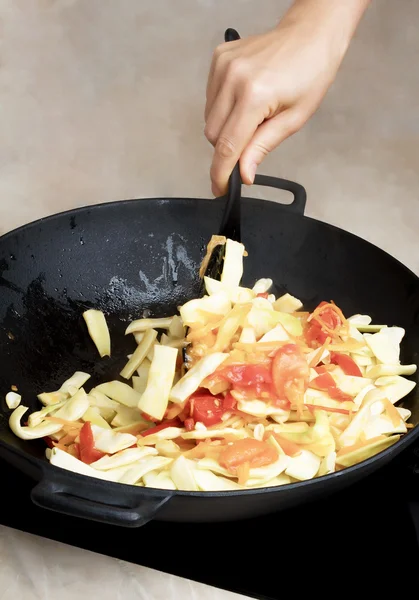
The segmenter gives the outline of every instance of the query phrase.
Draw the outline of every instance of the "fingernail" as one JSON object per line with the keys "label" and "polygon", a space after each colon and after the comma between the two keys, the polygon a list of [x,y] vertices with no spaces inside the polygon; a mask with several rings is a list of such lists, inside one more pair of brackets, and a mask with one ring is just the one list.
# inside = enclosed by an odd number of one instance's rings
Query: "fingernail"
{"label": "fingernail", "polygon": [[258,164],[254,162],[249,165],[248,174],[249,179],[252,184],[253,184]]}

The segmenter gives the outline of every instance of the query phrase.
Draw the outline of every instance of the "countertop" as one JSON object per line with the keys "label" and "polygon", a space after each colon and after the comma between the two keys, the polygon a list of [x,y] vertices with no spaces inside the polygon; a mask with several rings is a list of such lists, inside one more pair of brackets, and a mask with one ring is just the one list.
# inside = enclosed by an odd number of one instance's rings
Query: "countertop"
{"label": "countertop", "polygon": [[[35,219],[77,206],[127,198],[184,196],[211,197],[208,172],[212,150],[202,134],[206,77],[213,48],[222,41],[225,28],[234,27],[244,36],[262,31],[276,22],[288,2],[277,0],[241,0],[118,1],[102,0],[0,0],[1,15],[0,58],[0,234]],[[339,74],[320,109],[304,128],[269,156],[259,171],[302,182],[308,193],[306,214],[349,230],[383,248],[419,274],[418,232],[419,228],[419,73],[414,67],[419,48],[415,25],[419,18],[419,4],[413,0],[373,2],[355,38]],[[0,600],[70,599],[82,597],[109,599],[239,598],[235,594],[3,527],[0,531]],[[277,194],[252,189],[252,195],[282,201]]]}

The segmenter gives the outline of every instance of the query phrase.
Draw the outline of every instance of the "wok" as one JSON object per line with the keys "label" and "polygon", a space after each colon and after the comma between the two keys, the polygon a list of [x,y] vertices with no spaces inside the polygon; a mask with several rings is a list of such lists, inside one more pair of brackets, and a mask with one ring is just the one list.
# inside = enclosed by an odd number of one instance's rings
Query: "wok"
{"label": "wok", "polygon": [[[150,520],[202,522],[237,520],[270,513],[313,500],[350,485],[385,465],[418,437],[419,427],[413,429],[387,450],[357,465],[317,479],[279,487],[240,491],[203,493],[160,490],[107,482],[79,475],[50,465],[44,456],[45,445],[42,441],[21,441],[8,428],[9,411],[3,397],[15,384],[31,411],[38,407],[37,393],[57,389],[76,369],[92,373],[91,386],[117,377],[135,342],[123,333],[128,321],[143,315],[161,316],[174,313],[179,305],[199,293],[198,270],[209,238],[219,227],[225,199],[159,198],[121,201],[76,209],[33,222],[0,237],[0,324],[0,391],[1,399],[0,434],[0,455],[34,480],[31,498],[37,505],[66,514],[129,527],[138,527]],[[375,322],[401,326],[406,329],[401,358],[404,363],[419,363],[419,280],[416,275],[387,253],[354,235],[303,215],[306,197],[304,188],[297,183],[259,175],[255,183],[292,191],[294,201],[288,205],[244,197],[242,204],[242,240],[249,254],[245,261],[244,284],[251,286],[259,277],[272,277],[275,295],[289,292],[302,300],[310,311],[322,300],[334,300],[346,314],[362,313],[371,315]],[[105,310],[110,327],[113,353],[111,359],[99,359],[82,318],[82,311],[93,307]],[[417,386],[403,404],[412,411],[411,423],[419,423],[419,390]]]}

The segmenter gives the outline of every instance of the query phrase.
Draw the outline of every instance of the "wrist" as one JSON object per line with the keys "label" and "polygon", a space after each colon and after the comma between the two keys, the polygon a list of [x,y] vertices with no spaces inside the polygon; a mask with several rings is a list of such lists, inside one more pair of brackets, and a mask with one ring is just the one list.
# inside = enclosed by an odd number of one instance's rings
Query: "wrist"
{"label": "wrist", "polygon": [[346,52],[360,22],[371,0],[295,0],[283,16],[276,28],[280,34],[285,29],[298,27],[302,33],[307,38],[315,36],[320,39],[324,38],[333,49],[337,59],[341,60]]}

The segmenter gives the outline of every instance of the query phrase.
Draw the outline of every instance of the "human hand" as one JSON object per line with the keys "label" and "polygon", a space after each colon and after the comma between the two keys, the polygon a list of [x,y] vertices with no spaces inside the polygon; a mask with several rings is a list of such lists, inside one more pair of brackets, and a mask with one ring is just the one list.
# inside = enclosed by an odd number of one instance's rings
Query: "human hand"
{"label": "human hand", "polygon": [[256,170],[264,157],[288,137],[298,131],[317,109],[335,77],[357,25],[370,0],[353,0],[349,2],[330,3],[330,0],[297,0],[276,28],[266,33],[222,44],[214,52],[207,85],[207,99],[205,111],[205,135],[215,148],[210,172],[213,192],[216,197],[225,193],[231,172],[238,160],[243,183],[252,184]]}

